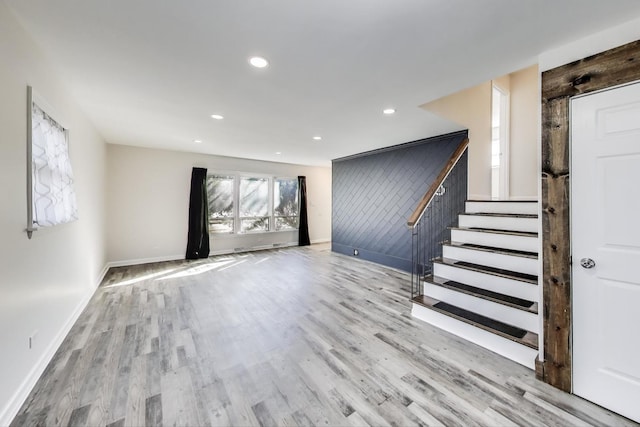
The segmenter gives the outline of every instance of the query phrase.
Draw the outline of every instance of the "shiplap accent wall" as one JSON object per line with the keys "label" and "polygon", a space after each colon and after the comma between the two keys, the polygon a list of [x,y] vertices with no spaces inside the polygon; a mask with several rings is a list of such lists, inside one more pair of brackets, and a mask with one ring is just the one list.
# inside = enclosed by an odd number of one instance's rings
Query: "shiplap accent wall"
{"label": "shiplap accent wall", "polygon": [[345,158],[333,160],[332,169],[332,251],[353,256],[356,248],[361,258],[407,271],[411,269],[411,233],[405,223],[431,184],[461,141],[468,136],[466,130]]}

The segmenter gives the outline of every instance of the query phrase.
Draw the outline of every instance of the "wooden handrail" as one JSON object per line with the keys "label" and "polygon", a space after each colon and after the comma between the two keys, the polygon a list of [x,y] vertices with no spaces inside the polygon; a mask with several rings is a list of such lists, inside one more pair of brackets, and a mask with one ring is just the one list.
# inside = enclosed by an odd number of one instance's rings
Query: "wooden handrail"
{"label": "wooden handrail", "polygon": [[407,222],[407,226],[410,228],[414,228],[433,199],[437,190],[443,183],[454,167],[457,163],[469,144],[469,139],[465,138],[460,144],[451,156],[446,164],[423,197]]}

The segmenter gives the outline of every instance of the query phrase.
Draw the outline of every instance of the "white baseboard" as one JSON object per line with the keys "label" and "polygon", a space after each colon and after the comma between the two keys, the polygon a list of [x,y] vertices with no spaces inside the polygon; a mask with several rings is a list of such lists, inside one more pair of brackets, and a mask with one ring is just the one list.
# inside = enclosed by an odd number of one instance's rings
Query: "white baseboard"
{"label": "white baseboard", "polygon": [[296,242],[290,242],[288,243],[279,243],[274,246],[273,244],[234,249],[223,249],[215,251],[210,251],[210,256],[225,255],[237,253],[257,251],[297,246],[299,244]]}
{"label": "white baseboard", "polygon": [[[113,261],[107,263],[100,279],[104,278],[109,268],[115,267],[130,266],[157,262],[181,260],[186,257],[182,254],[178,255],[174,255],[144,258],[127,260]],[[241,252],[255,251],[279,248],[297,246],[298,242],[290,242],[274,245],[264,245],[242,248],[242,250],[228,249],[212,250],[209,256],[226,255]],[[311,244],[328,243],[332,240],[326,238],[324,239],[311,240]]]}
{"label": "white baseboard", "polygon": [[331,239],[329,238],[323,238],[319,239],[311,240],[311,244],[329,243],[331,242]]}
{"label": "white baseboard", "polygon": [[8,426],[18,413],[21,407],[29,395],[68,334],[88,304],[109,269],[108,263],[103,269],[94,283],[93,288],[83,297],[58,333],[51,342],[37,362],[30,371],[18,389],[5,407],[0,413],[0,426]]}
{"label": "white baseboard", "polygon": [[108,271],[108,269],[114,267],[130,266],[135,265],[151,263],[158,262],[179,260],[184,259],[186,255],[182,254],[180,255],[174,255],[155,257],[137,259],[114,261],[108,262],[106,267]]}
{"label": "white baseboard", "polygon": [[99,287],[102,282],[108,271],[111,266],[110,267],[109,263],[106,263],[102,271],[101,271],[95,284],[94,291],[94,293],[98,286]]}

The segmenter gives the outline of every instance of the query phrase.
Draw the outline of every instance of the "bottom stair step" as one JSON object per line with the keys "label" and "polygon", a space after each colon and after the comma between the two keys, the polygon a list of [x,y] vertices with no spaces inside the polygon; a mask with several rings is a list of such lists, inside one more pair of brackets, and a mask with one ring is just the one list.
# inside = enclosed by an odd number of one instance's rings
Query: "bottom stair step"
{"label": "bottom stair step", "polygon": [[475,324],[479,324],[488,328],[496,330],[515,338],[522,339],[527,334],[526,330],[489,318],[444,302],[438,302],[433,305],[434,308],[445,311],[454,315],[466,319]]}
{"label": "bottom stair step", "polygon": [[538,354],[538,335],[534,333],[503,323],[422,295],[413,298],[413,303],[412,315],[417,318],[495,352],[532,369],[535,369],[535,360]]}

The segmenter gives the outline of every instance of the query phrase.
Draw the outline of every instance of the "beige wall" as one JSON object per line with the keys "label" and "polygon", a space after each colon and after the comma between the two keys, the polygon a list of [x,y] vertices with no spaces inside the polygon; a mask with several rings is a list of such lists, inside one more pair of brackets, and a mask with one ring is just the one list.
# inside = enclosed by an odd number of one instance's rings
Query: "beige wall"
{"label": "beige wall", "polygon": [[[311,167],[279,163],[265,162],[198,154],[122,146],[109,144],[108,149],[108,229],[107,254],[109,261],[118,264],[127,264],[185,257],[190,180],[192,167],[206,167],[209,171],[254,173],[276,176],[306,176],[308,199],[310,237],[312,242],[329,241],[331,234],[331,168]],[[297,242],[297,232],[279,232],[235,236],[225,235],[212,235],[212,253],[227,252],[234,249]]]}
{"label": "beige wall", "polygon": [[[537,139],[539,123],[539,76],[537,66],[533,66],[495,79],[496,85],[510,94],[509,183],[509,199],[537,200]],[[425,110],[442,116],[468,128],[469,132],[469,164],[468,195],[469,199],[491,199],[491,106],[492,82],[489,81],[420,106]]]}
{"label": "beige wall", "polygon": [[[97,285],[106,262],[104,226],[105,144],[76,106],[44,55],[18,23],[4,3],[0,2],[0,127],[0,193],[2,197],[0,212],[0,357],[0,425],[7,425],[39,376]],[[31,85],[56,111],[59,117],[70,130],[70,153],[75,175],[80,220],[72,223],[35,232],[32,239],[28,240],[25,231],[27,217],[26,200],[26,85]],[[28,349],[28,337],[37,331],[32,348]]]}
{"label": "beige wall", "polygon": [[510,146],[509,150],[510,162],[509,194],[511,199],[538,200],[538,146],[537,141],[540,124],[539,105],[540,105],[539,74],[538,67],[534,65],[525,69],[510,74],[510,121]]}
{"label": "beige wall", "polygon": [[468,199],[489,199],[491,195],[491,98],[492,86],[490,81],[479,85],[436,100],[421,106],[422,108],[466,127],[469,131],[468,172]]}

